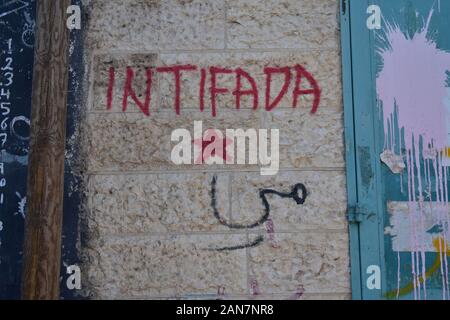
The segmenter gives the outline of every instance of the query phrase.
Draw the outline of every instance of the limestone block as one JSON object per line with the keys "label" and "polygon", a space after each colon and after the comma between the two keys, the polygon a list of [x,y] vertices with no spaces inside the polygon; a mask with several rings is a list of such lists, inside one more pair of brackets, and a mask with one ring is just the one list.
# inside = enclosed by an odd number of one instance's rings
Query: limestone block
{"label": "limestone block", "polygon": [[232,48],[297,48],[338,47],[338,40],[337,1],[332,0],[326,1],[271,0],[241,0],[239,1],[229,1],[227,16],[228,38],[227,47]]}
{"label": "limestone block", "polygon": [[[123,103],[124,89],[126,78],[127,67],[133,68],[133,78],[132,85],[137,97],[140,101],[144,102],[147,86],[147,79],[146,68],[156,68],[158,60],[158,54],[133,54],[123,55],[103,54],[95,55],[93,59],[93,73],[91,76],[93,84],[92,99],[92,106],[89,106],[90,110],[98,112],[101,111],[108,112],[107,99],[111,76],[110,69],[113,68],[114,72],[111,97],[112,101],[110,111],[117,112],[122,112],[123,108]],[[156,74],[152,74],[150,110],[156,108],[158,101],[158,79]],[[128,103],[126,112],[141,112],[131,97],[128,97]]]}
{"label": "limestone block", "polygon": [[215,296],[214,299],[223,300],[252,300],[256,301],[261,300],[351,300],[351,293],[342,293],[338,294],[330,293],[309,293],[305,292],[300,287],[300,290],[296,292],[292,293],[272,294],[252,294],[241,296],[231,296],[226,294],[222,296]]}
{"label": "limestone block", "polygon": [[[244,53],[196,53],[162,54],[160,58],[162,65],[170,66],[175,65],[194,65],[198,67],[198,72],[189,71],[182,73],[181,82],[181,98],[182,108],[191,108],[199,110],[200,74],[200,69],[204,68],[206,72],[205,99],[205,109],[209,111],[211,107],[211,77],[208,69],[212,66],[233,70],[241,68],[253,77],[258,89],[258,107],[261,111],[265,109],[267,78],[264,72],[264,67],[291,67],[291,80],[287,92],[276,108],[287,108],[292,109],[296,74],[293,68],[297,64],[303,66],[316,80],[322,92],[319,109],[327,107],[342,107],[341,75],[340,56],[338,50],[324,50],[318,51]],[[219,74],[217,78],[217,87],[228,89],[229,93],[216,95],[218,113],[225,109],[236,110],[236,98],[232,93],[237,87],[237,78],[235,74]],[[160,108],[173,110],[174,106],[175,88],[173,74],[159,74],[160,92]],[[284,84],[284,74],[272,75],[270,102],[275,99]],[[304,95],[299,98],[297,109],[291,111],[293,115],[298,114],[298,110],[303,109],[310,111],[312,107],[313,95]],[[241,109],[253,109],[253,96],[248,95],[241,98]],[[310,84],[302,77],[301,89],[311,89]],[[252,88],[246,79],[242,78],[243,91]]]}
{"label": "limestone block", "polygon": [[243,236],[237,235],[176,235],[170,236],[137,237],[115,238],[95,241],[84,249],[84,258],[87,263],[83,268],[87,285],[92,290],[95,297],[99,299],[111,299],[117,297],[167,296],[174,297],[184,295],[216,294],[219,287],[224,286],[230,294],[244,294],[246,290],[246,271],[245,250],[216,252],[212,249],[218,246],[244,241]]}
{"label": "limestone block", "polygon": [[341,110],[332,108],[327,109],[323,108],[318,110],[317,114],[312,114],[305,110],[297,110],[299,116],[293,117],[291,112],[287,110],[276,110],[270,114],[268,121],[264,126],[268,128],[280,128],[280,161],[282,167],[291,167],[295,168],[310,167],[320,168],[321,167],[335,167],[344,168],[345,164],[344,153],[344,125],[343,114]]}
{"label": "limestone block", "polygon": [[126,1],[116,0],[94,0],[90,6],[88,28],[86,32],[87,37],[86,42],[88,47],[98,50],[123,49],[128,50],[138,50],[144,48],[152,47],[156,48],[159,38],[159,31],[160,25],[158,16],[160,11],[160,1],[156,0],[130,0]]}
{"label": "limestone block", "polygon": [[217,48],[223,48],[225,36],[224,6],[221,1],[211,0],[129,0],[125,1],[117,0],[97,0],[92,2],[87,33],[88,37],[87,42],[89,47],[99,50],[106,51],[110,49],[136,51],[151,50]]}
{"label": "limestone block", "polygon": [[[171,297],[151,296],[141,297],[138,299],[163,300],[184,300],[188,299],[191,300],[221,300],[225,301],[232,300],[251,300],[255,301],[262,300],[351,300],[351,293],[341,293],[337,294],[331,293],[306,293],[300,294],[301,291],[292,293],[278,294],[260,294],[254,295],[250,294],[244,295],[231,295],[224,291],[223,290],[223,294],[209,294],[187,295],[182,295],[178,297]],[[121,297],[121,299],[137,299],[135,298],[125,297]]]}
{"label": "limestone block", "polygon": [[268,241],[259,246],[249,249],[249,264],[251,281],[260,294],[285,293],[289,292],[294,293],[303,287],[304,292],[325,293],[350,293],[350,282],[348,248],[348,236],[346,232],[318,232],[312,231],[310,232],[276,234],[279,241],[279,247],[273,247]]}
{"label": "limestone block", "polygon": [[225,44],[225,7],[223,1],[211,0],[166,0],[161,2],[161,8],[159,14],[160,24],[158,48],[171,49],[223,49]]}
{"label": "limestone block", "polygon": [[[203,130],[212,129],[217,129],[224,133],[226,129],[245,128],[260,128],[260,114],[242,110],[240,113],[226,114],[213,118],[208,115],[197,112],[187,113],[186,115],[178,116],[171,112],[153,115],[147,117],[140,113],[126,114],[110,113],[90,114],[87,121],[87,127],[84,132],[86,139],[85,145],[89,157],[87,161],[89,171],[128,171],[143,170],[147,171],[162,170],[187,170],[191,169],[200,170],[211,170],[225,167],[225,165],[205,165],[175,165],[171,159],[172,149],[178,142],[171,142],[171,135],[173,130],[181,128],[188,129],[193,138],[194,120],[203,120]],[[258,168],[254,165],[229,165],[227,169],[236,168]],[[194,161],[193,151],[194,146],[192,146],[192,161]],[[199,145],[194,147],[200,149]]]}
{"label": "limestone block", "polygon": [[[218,222],[213,213],[210,194],[212,174],[203,173],[187,174],[117,175],[96,175],[91,177],[87,194],[89,211],[85,216],[90,234],[108,235],[188,232],[215,231],[225,232],[230,230]],[[228,193],[229,177],[225,173],[217,182],[216,207],[228,217],[229,209],[229,200]]]}
{"label": "limestone block", "polygon": [[[274,194],[266,194],[265,196],[270,206],[270,218],[273,224],[273,231],[270,231],[270,226],[267,222],[258,228],[270,232],[275,232],[275,242],[277,232],[323,229],[338,229],[344,231],[348,230],[345,216],[346,208],[345,172],[325,171],[284,171],[273,177],[263,177],[256,173],[234,173],[232,180],[232,219],[234,223],[243,224],[249,224],[259,220],[265,213],[264,206],[259,194],[260,190],[270,189],[283,193],[290,193],[293,186],[300,183],[304,185],[307,192],[306,196],[299,192],[299,196],[305,199],[304,204],[297,204],[293,198],[283,198]],[[220,183],[221,176],[216,182]]]}
{"label": "limestone block", "polygon": [[271,11],[275,15],[286,15],[300,13],[329,14],[330,16],[337,13],[339,0],[296,0],[298,1],[285,0],[227,0],[228,9],[232,12],[235,11],[239,8],[248,12],[255,10],[263,11],[267,12]]}

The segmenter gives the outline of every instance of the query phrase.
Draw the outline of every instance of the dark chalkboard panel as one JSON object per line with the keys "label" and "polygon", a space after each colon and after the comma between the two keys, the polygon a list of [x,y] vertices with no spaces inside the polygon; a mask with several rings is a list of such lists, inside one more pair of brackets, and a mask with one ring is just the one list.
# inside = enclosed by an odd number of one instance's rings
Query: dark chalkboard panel
{"label": "dark chalkboard panel", "polygon": [[[0,0],[0,299],[20,299],[20,286],[23,255],[24,219],[26,215],[26,191],[28,163],[32,82],[34,55],[34,42],[36,11],[36,0]],[[69,290],[66,285],[67,276],[66,267],[70,265],[79,265],[79,260],[76,245],[78,238],[78,208],[81,200],[79,189],[80,182],[74,171],[78,146],[73,140],[82,104],[83,80],[84,67],[82,45],[82,30],[72,30],[70,36],[70,56],[68,97],[67,142],[66,147],[68,156],[65,163],[65,182],[61,278],[61,299],[78,299],[77,291]],[[71,4],[81,5],[81,0],[73,0]]]}
{"label": "dark chalkboard panel", "polygon": [[0,242],[0,298],[15,298],[19,297],[24,221],[26,210],[26,190],[30,124],[32,74],[35,19],[35,1],[8,1],[2,0],[0,4]]}

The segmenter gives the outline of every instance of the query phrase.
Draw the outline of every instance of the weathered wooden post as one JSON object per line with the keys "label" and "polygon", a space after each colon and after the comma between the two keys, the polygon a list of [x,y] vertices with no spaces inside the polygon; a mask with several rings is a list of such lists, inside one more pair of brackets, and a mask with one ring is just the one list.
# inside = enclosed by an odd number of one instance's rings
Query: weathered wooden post
{"label": "weathered wooden post", "polygon": [[70,4],[70,0],[38,0],[37,5],[37,28],[33,77],[31,134],[28,179],[28,207],[25,225],[24,260],[22,280],[22,299],[59,299],[59,286],[61,251],[61,240],[63,209],[64,163],[67,97],[69,31],[66,25],[66,10]]}

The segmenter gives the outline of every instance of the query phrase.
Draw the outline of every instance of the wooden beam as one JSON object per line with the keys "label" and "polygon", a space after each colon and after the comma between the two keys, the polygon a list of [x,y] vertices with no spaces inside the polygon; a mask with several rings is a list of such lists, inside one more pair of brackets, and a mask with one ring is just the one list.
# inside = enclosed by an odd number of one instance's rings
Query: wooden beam
{"label": "wooden beam", "polygon": [[67,100],[69,31],[66,25],[66,10],[70,4],[70,0],[38,0],[37,5],[37,27],[33,76],[32,101],[31,132],[28,177],[28,204],[25,225],[24,260],[22,279],[22,299],[59,299],[59,293],[63,204],[65,139]]}

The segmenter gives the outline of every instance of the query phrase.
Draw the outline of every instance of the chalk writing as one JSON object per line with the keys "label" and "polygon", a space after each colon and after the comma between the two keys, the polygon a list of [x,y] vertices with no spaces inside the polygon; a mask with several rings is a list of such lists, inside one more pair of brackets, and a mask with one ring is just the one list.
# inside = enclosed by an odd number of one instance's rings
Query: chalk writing
{"label": "chalk writing", "polygon": [[18,11],[28,6],[30,4],[26,2],[19,0],[13,0],[6,3],[0,7],[0,18],[3,17],[4,17],[10,14]]}
{"label": "chalk writing", "polygon": [[26,47],[33,48],[34,46],[34,39],[35,21],[33,21],[30,15],[31,14],[29,14],[25,12],[24,15],[25,15],[25,19],[27,22],[24,26],[24,30],[22,34],[22,42]]}
{"label": "chalk writing", "polygon": [[[2,62],[0,62],[0,116],[1,114],[0,123],[0,150],[4,149],[9,138],[8,131],[8,122],[10,119],[11,107],[9,87],[14,83],[14,73],[12,51],[12,39],[6,40],[7,48],[4,52],[6,53]],[[5,203],[5,194],[4,192],[8,184],[6,176],[6,168],[3,156],[0,160],[0,209]]]}
{"label": "chalk writing", "polygon": [[14,215],[19,215],[23,218],[25,219],[25,212],[26,200],[26,196],[22,197],[20,193],[18,192],[16,192],[16,194],[19,199],[18,204],[18,208],[17,212],[14,213]]}
{"label": "chalk writing", "polygon": [[0,249],[0,299],[16,299],[20,297],[20,283],[23,255],[23,242],[24,220],[27,205],[26,192],[27,170],[29,147],[31,99],[32,74],[33,66],[34,22],[36,1],[32,0],[25,1],[0,1],[0,15],[2,15],[0,26],[0,148],[0,219],[3,225],[2,238]]}
{"label": "chalk writing", "polygon": [[[6,179],[4,178],[5,172],[5,164],[4,162],[0,162],[0,187],[3,188],[6,183]],[[0,191],[0,205],[1,207],[4,203],[4,193]]]}

